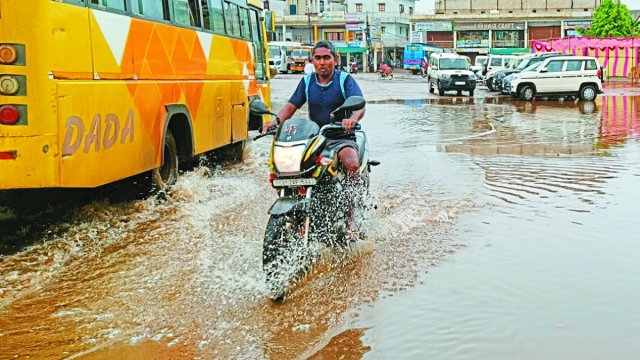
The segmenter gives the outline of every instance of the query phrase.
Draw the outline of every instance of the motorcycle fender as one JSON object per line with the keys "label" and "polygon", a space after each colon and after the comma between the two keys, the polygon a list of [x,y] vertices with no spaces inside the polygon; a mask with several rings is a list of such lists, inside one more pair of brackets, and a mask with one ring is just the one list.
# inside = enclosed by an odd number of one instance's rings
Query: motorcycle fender
{"label": "motorcycle fender", "polygon": [[308,199],[303,199],[292,197],[281,197],[276,200],[269,210],[268,213],[272,215],[281,215],[296,211],[300,211],[305,209],[308,202]]}

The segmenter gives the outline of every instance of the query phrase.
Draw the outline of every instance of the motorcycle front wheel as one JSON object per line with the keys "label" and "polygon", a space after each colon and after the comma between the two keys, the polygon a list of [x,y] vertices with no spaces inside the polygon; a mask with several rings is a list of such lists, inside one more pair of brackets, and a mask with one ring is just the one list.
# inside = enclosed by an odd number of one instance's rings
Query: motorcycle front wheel
{"label": "motorcycle front wheel", "polygon": [[309,260],[308,246],[304,241],[304,234],[306,227],[303,221],[287,215],[271,215],[266,228],[263,244],[263,269],[265,276],[266,285],[272,300],[280,302],[291,285],[291,281],[302,271],[307,267]]}
{"label": "motorcycle front wheel", "polygon": [[423,70],[422,72],[421,70],[421,75],[424,79],[427,75],[427,72]]}

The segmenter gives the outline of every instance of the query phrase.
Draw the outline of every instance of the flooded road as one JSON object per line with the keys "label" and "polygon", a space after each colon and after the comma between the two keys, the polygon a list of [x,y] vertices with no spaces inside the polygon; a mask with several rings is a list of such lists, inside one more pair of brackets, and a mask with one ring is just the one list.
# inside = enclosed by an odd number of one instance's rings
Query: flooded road
{"label": "flooded road", "polygon": [[[211,170],[205,166],[183,175],[171,198],[119,201],[104,196],[72,209],[42,232],[0,230],[1,237],[31,245],[4,254],[0,260],[0,358],[91,359],[329,358],[538,359],[635,358],[640,351],[634,336],[640,332],[640,290],[636,285],[640,272],[635,263],[640,251],[634,228],[640,195],[635,189],[640,183],[640,98],[622,84],[610,83],[604,95],[592,103],[541,99],[529,104],[476,91],[476,98],[429,95],[423,79],[407,75],[384,81],[363,73],[356,76],[369,102],[363,126],[369,137],[372,157],[383,163],[372,171],[371,186],[377,207],[368,220],[369,240],[365,246],[351,252],[328,251],[282,305],[267,301],[261,268],[262,240],[268,209],[275,197],[267,182],[268,139],[252,142],[244,163]],[[299,78],[281,75],[272,82],[275,109],[286,101]]]}

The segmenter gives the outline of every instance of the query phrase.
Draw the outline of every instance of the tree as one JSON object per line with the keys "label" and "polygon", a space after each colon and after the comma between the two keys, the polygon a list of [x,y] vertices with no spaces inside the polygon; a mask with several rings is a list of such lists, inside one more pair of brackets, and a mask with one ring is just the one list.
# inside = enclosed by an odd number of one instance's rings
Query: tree
{"label": "tree", "polygon": [[599,7],[598,6],[593,15],[594,20],[590,25],[590,29],[578,28],[579,34],[587,36],[600,38],[607,37],[626,37],[637,36],[640,32],[640,24],[632,18],[631,14],[626,5],[614,0],[603,0]]}

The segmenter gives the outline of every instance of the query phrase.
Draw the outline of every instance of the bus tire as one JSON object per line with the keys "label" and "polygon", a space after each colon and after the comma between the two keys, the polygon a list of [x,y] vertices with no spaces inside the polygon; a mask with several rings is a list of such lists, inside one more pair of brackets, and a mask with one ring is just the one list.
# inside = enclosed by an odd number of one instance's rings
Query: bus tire
{"label": "bus tire", "polygon": [[246,139],[238,142],[227,145],[221,149],[222,151],[221,155],[223,162],[228,162],[232,163],[239,162],[243,160],[246,146]]}
{"label": "bus tire", "polygon": [[179,171],[178,149],[177,144],[171,130],[167,129],[164,139],[163,146],[163,158],[162,165],[158,168],[152,170],[152,186],[154,190],[161,191],[167,190],[177,182]]}

